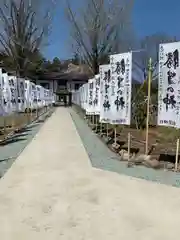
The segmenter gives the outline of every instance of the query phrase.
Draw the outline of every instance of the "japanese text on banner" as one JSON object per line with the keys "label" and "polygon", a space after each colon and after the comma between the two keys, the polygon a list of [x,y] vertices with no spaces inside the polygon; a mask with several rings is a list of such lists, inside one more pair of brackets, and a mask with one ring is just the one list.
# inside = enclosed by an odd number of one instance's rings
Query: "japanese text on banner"
{"label": "japanese text on banner", "polygon": [[110,123],[110,119],[111,115],[110,110],[111,112],[110,94],[110,84],[111,80],[110,65],[101,65],[99,68],[100,75],[101,93],[101,98],[100,103],[101,101],[100,116],[100,121],[104,123]]}
{"label": "japanese text on banner", "polygon": [[158,100],[158,125],[165,126],[178,127],[179,129],[180,125],[179,123],[180,111],[179,113],[180,107],[179,109],[180,103],[180,71],[179,60],[180,60],[179,56],[180,42],[174,42],[176,43],[161,44],[159,48],[159,77]]}
{"label": "japanese text on banner", "polygon": [[111,73],[111,102],[112,106],[111,111],[111,120],[112,124],[119,124],[130,125],[131,115],[131,96],[132,74],[132,54],[133,53],[129,52],[127,53],[111,55],[110,57]]}

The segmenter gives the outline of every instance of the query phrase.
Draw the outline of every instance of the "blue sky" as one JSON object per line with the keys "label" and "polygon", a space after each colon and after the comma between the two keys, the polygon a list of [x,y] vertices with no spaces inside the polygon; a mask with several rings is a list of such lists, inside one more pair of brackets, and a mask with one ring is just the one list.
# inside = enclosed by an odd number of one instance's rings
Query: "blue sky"
{"label": "blue sky", "polygon": [[[141,37],[149,35],[157,32],[166,33],[172,36],[180,37],[180,0],[134,0],[135,4],[133,12],[133,23],[137,37]],[[70,43],[70,35],[67,22],[64,11],[64,4],[62,0],[57,4],[52,25],[53,25],[51,36],[49,38],[49,45],[44,51],[45,56],[49,59],[53,59],[56,56],[62,59],[66,59],[72,56],[71,52]],[[72,0],[74,5],[77,7],[81,7],[82,0]]]}

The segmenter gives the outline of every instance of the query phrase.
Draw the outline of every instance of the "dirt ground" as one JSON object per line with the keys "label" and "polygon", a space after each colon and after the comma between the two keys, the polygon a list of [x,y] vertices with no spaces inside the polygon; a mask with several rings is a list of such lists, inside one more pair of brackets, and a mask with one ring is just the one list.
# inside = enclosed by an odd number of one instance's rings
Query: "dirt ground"
{"label": "dirt ground", "polygon": [[39,114],[40,115],[44,110],[45,109],[39,109],[38,114],[38,115],[36,111],[31,113],[16,113],[9,116],[4,117],[0,117],[0,141],[2,140],[10,133],[15,129],[20,128],[24,126],[29,123],[30,123],[36,119]]}
{"label": "dirt ground", "polygon": [[[176,148],[176,142],[177,140],[180,136],[180,131],[174,128],[169,127],[165,127],[155,126],[153,127],[149,126],[149,132],[148,145],[149,151],[153,156],[153,157],[157,159],[162,159],[163,161],[166,159],[171,161],[169,162],[174,162],[175,160]],[[127,141],[128,143],[128,133],[132,134],[131,135],[131,150],[137,149],[140,153],[144,154],[145,152],[146,133],[146,129],[135,129],[137,128],[126,126],[120,125],[116,127],[117,135],[117,142],[118,142],[123,145],[123,149],[128,147]],[[74,106],[75,111],[84,118],[85,116],[85,112],[77,106]],[[110,124],[108,124],[108,125],[109,133],[114,132],[114,126]],[[98,116],[96,121],[95,117],[93,121],[99,125],[101,124],[98,121]],[[91,121],[92,123],[92,116],[87,116]],[[104,128],[106,128],[107,124],[103,124]]]}

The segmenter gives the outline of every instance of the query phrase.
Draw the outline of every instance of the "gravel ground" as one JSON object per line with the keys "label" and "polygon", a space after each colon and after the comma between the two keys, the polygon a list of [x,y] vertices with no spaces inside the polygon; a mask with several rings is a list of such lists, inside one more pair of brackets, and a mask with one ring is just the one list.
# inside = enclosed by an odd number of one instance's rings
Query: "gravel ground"
{"label": "gravel ground", "polygon": [[[48,112],[46,113],[40,117],[39,121],[36,121],[31,124],[28,125],[26,129],[23,130],[23,132],[15,134],[15,135],[6,142],[8,143],[4,145],[0,145],[0,177],[2,177],[11,166],[15,160],[24,149],[29,143],[35,135],[36,135],[43,123],[46,119],[48,115]],[[51,110],[50,110],[49,114],[53,111]]]}
{"label": "gravel ground", "polygon": [[75,124],[82,141],[91,161],[93,167],[115,172],[122,174],[147,180],[152,181],[159,183],[164,184],[180,187],[180,173],[176,173],[168,171],[160,170],[156,170],[139,166],[131,168],[127,168],[126,163],[119,161],[117,155],[110,151],[104,143],[97,137],[95,133],[93,133],[84,120],[76,111],[72,109],[71,112],[71,116]]}

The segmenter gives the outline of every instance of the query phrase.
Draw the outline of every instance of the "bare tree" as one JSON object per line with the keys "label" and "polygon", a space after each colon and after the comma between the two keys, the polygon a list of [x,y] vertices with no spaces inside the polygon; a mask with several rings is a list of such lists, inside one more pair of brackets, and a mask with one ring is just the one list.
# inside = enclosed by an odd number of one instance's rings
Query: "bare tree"
{"label": "bare tree", "polygon": [[163,43],[167,43],[177,41],[175,37],[172,37],[166,34],[162,33],[156,33],[149,36],[144,37],[140,42],[139,46],[140,50],[139,54],[137,54],[138,58],[137,57],[137,61],[135,61],[135,64],[144,71],[147,71],[149,58],[152,58],[153,72],[153,77],[156,78],[158,73],[157,69],[158,65],[159,51],[159,44]]}
{"label": "bare tree", "polygon": [[[138,86],[133,97],[132,104],[133,108],[132,116],[134,117],[131,119],[135,120],[137,128],[139,128],[143,126],[141,125],[145,126],[146,115],[147,101],[147,95],[148,87],[147,80],[148,64],[149,58],[152,58],[152,70],[153,78],[151,91],[150,108],[152,111],[150,115],[150,120],[151,124],[155,124],[154,119],[156,119],[157,109],[157,99],[158,99],[157,95],[158,73],[159,48],[159,44],[163,43],[167,43],[177,41],[175,37],[171,37],[168,35],[161,33],[157,33],[146,37],[142,39],[139,45],[140,50],[136,56],[137,56],[137,58],[133,60],[135,65],[139,68],[141,69],[141,76],[144,71],[144,80],[145,80],[142,85]],[[142,80],[142,75],[141,78]]]}
{"label": "bare tree", "polygon": [[5,57],[11,59],[11,63],[14,69],[18,75],[22,76],[26,75],[27,70],[30,65],[33,64],[34,58],[38,55],[39,57],[40,49],[45,44],[45,40],[49,33],[51,20],[50,10],[43,7],[43,1],[25,0],[5,0],[0,3],[0,10],[1,30],[0,34],[1,54]]}
{"label": "bare tree", "polygon": [[[177,41],[177,39],[166,34],[162,33],[155,33],[155,34],[148,36],[144,37],[140,42],[138,47],[139,49],[137,52],[136,56],[133,60],[134,66],[140,69],[140,77],[142,81],[142,73],[144,78],[143,80],[147,80],[148,64],[148,62],[150,58],[152,59],[152,63],[153,79],[156,80],[157,80],[158,74],[158,69],[159,49],[159,44],[163,43],[167,43]],[[142,84],[139,90],[134,97],[134,102],[137,97],[139,93],[143,88],[143,86]],[[153,83],[157,83],[157,81],[153,81]]]}
{"label": "bare tree", "polygon": [[[108,55],[117,52],[125,50],[125,41],[127,41],[129,32],[127,30],[131,29],[131,17],[133,2],[135,1],[131,0],[85,0],[83,10],[79,10],[78,13],[73,10],[68,0],[67,1],[67,14],[71,29],[71,33],[73,44],[76,54],[80,55],[83,60],[87,64],[94,74],[98,73],[99,64],[103,63],[108,61]],[[131,46],[126,46],[126,49],[130,47]],[[124,37],[126,34],[126,40]]]}

